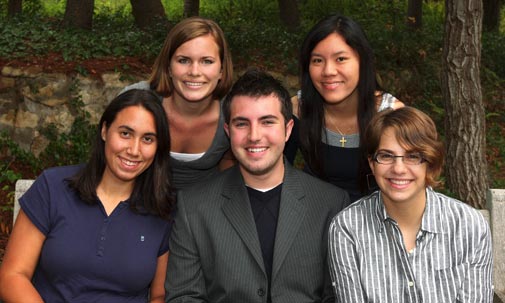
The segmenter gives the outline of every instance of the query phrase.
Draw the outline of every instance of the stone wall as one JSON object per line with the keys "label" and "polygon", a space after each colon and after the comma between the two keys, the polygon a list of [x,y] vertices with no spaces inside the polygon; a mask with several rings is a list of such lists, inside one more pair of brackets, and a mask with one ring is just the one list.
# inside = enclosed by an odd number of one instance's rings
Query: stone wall
{"label": "stone wall", "polygon": [[129,77],[130,81],[123,81],[120,74],[116,73],[103,74],[98,78],[90,78],[79,75],[53,74],[42,73],[38,68],[19,69],[6,66],[2,69],[0,77],[0,131],[6,131],[24,150],[31,151],[37,156],[48,144],[47,140],[39,131],[52,123],[59,133],[66,133],[70,131],[75,118],[70,102],[80,98],[84,105],[84,109],[90,114],[90,119],[93,124],[97,123],[105,107],[118,93],[124,87],[137,79]]}
{"label": "stone wall", "polygon": [[[105,73],[98,77],[85,77],[81,75],[51,74],[43,73],[39,67],[17,68],[6,66],[2,69],[0,76],[0,131],[5,131],[25,150],[29,151],[38,156],[50,142],[39,131],[51,124],[55,125],[58,133],[69,133],[75,118],[70,102],[78,97],[84,104],[84,108],[90,115],[91,124],[97,123],[106,105],[127,85],[147,78],[147,76],[138,76],[124,75],[117,73]],[[296,76],[271,73],[277,78],[283,82],[291,93],[295,94],[298,84]]]}

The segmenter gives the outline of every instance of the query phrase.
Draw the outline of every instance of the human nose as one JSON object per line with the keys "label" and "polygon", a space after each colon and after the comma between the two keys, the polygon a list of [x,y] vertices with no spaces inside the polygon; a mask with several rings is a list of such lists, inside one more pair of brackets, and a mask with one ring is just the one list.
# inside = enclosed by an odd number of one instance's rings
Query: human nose
{"label": "human nose", "polygon": [[338,73],[337,69],[335,65],[332,61],[328,61],[324,64],[323,69],[323,71],[322,72],[324,76],[332,76],[337,74]]}
{"label": "human nose", "polygon": [[128,154],[135,156],[139,154],[140,152],[140,140],[136,139],[132,140],[131,140],[127,149]]}
{"label": "human nose", "polygon": [[193,62],[190,67],[190,75],[197,76],[200,74],[200,67],[198,62]]}
{"label": "human nose", "polygon": [[406,168],[406,164],[404,162],[404,156],[397,156],[393,158],[392,168],[394,172],[399,173],[400,173],[404,172]]}
{"label": "human nose", "polygon": [[254,124],[250,126],[249,133],[249,140],[253,142],[259,141],[261,137],[261,132],[258,126]]}

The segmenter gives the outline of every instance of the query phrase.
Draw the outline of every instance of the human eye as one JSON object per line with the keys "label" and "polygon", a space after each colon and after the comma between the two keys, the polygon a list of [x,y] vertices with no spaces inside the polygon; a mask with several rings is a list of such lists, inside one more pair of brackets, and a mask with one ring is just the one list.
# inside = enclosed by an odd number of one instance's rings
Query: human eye
{"label": "human eye", "polygon": [[339,62],[343,62],[347,60],[347,58],[342,56],[340,56],[336,58],[336,61]]}
{"label": "human eye", "polygon": [[128,131],[122,130],[124,131],[120,131],[119,133],[122,138],[129,138],[131,135],[129,131]]}
{"label": "human eye", "polygon": [[203,64],[208,65],[210,65],[214,63],[215,61],[211,59],[207,58],[202,60]]}
{"label": "human eye", "polygon": [[149,144],[154,143],[156,141],[156,137],[151,135],[149,136],[145,136],[143,139],[143,141]]}
{"label": "human eye", "polygon": [[236,121],[238,122],[234,122],[233,125],[236,128],[242,128],[248,125],[247,124],[245,121]]}
{"label": "human eye", "polygon": [[265,121],[264,119],[262,123],[265,125],[271,125],[276,124],[276,121],[272,119],[266,119]]}
{"label": "human eye", "polygon": [[413,164],[418,164],[422,162],[423,160],[423,158],[421,154],[419,153],[408,153],[410,154],[406,154],[404,158],[406,163]]}
{"label": "human eye", "polygon": [[376,158],[379,163],[392,163],[394,160],[394,155],[389,153],[381,152],[377,154]]}
{"label": "human eye", "polygon": [[181,57],[177,59],[177,62],[181,64],[188,64],[190,62],[188,58]]}
{"label": "human eye", "polygon": [[313,65],[321,64],[323,60],[321,58],[317,57],[312,57],[310,61],[310,64],[315,64]]}

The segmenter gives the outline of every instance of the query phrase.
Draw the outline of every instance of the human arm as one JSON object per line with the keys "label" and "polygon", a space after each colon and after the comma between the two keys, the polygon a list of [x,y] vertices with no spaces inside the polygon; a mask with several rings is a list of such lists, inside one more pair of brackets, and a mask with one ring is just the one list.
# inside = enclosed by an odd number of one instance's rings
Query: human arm
{"label": "human arm", "polygon": [[207,302],[207,296],[206,287],[200,261],[199,252],[193,236],[185,206],[184,199],[184,191],[179,191],[177,201],[177,210],[170,237],[170,255],[165,282],[166,302]]}
{"label": "human arm", "polygon": [[344,227],[342,223],[335,217],[332,222],[329,229],[329,255],[330,275],[334,287],[335,297],[335,302],[344,303],[349,303],[366,302],[366,297],[361,282],[361,276],[358,268],[359,260],[356,243],[348,229]]}
{"label": "human arm", "polygon": [[299,117],[299,103],[300,105],[298,94],[292,97],[291,96],[291,101],[293,110],[293,114],[295,117]]}
{"label": "human arm", "polygon": [[155,275],[151,284],[150,291],[150,302],[155,303],[160,303],[164,302],[165,296],[165,290],[164,285],[166,274],[167,269],[169,252],[167,252],[157,258],[157,262]]}
{"label": "human arm", "polygon": [[480,215],[479,217],[478,224],[472,228],[476,231],[470,235],[473,235],[471,243],[473,249],[470,263],[460,290],[458,291],[457,302],[472,303],[493,303],[493,283],[492,270],[493,266],[492,253],[491,234],[488,223]]}
{"label": "human arm", "polygon": [[222,171],[236,164],[236,159],[233,154],[230,148],[224,154],[218,165],[219,171]]}
{"label": "human arm", "polygon": [[0,268],[0,291],[1,297],[4,302],[43,302],[41,297],[31,282],[31,280],[37,264],[45,238],[44,234],[33,224],[21,208],[19,213],[8,243],[2,264]]}

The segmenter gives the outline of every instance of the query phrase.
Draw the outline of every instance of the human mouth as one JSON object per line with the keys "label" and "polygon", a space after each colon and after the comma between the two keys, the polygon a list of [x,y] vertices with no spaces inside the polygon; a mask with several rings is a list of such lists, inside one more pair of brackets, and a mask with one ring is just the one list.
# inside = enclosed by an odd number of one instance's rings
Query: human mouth
{"label": "human mouth", "polygon": [[204,82],[193,82],[185,81],[184,84],[190,87],[199,87],[203,86]]}
{"label": "human mouth", "polygon": [[343,82],[333,82],[329,83],[322,83],[322,87],[326,90],[335,90],[339,87],[343,85]]}
{"label": "human mouth", "polygon": [[251,153],[258,153],[266,151],[268,149],[265,147],[263,148],[247,148],[247,151]]}
{"label": "human mouth", "polygon": [[394,186],[399,188],[403,188],[410,184],[412,182],[411,180],[399,179],[388,179],[390,183]]}
{"label": "human mouth", "polygon": [[140,162],[141,161],[133,161],[125,159],[121,159],[122,164],[126,165],[125,166],[129,168],[133,168],[137,166]]}

